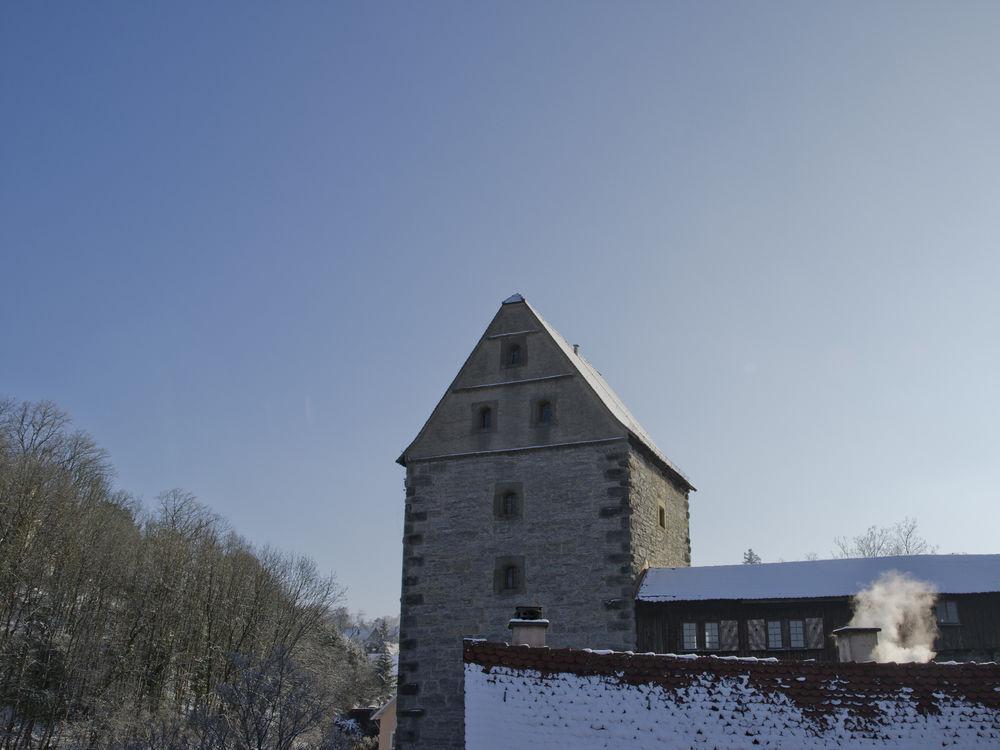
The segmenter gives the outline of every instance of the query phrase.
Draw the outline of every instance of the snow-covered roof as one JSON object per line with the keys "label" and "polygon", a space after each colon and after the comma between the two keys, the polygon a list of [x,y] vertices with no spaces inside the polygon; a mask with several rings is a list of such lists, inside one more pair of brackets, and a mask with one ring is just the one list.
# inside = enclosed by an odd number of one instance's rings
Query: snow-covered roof
{"label": "snow-covered roof", "polygon": [[675,568],[650,568],[645,575],[636,598],[645,601],[674,601],[799,598],[850,596],[864,589],[884,572],[894,570],[931,583],[941,593],[956,594],[1000,592],[1000,555],[925,555],[872,558],[860,558],[774,563]]}
{"label": "snow-covered roof", "polygon": [[523,301],[546,331],[562,350],[572,364],[616,420],[622,424],[639,442],[676,475],[691,489],[696,489],[688,478],[660,451],[650,436],[596,368],[577,350],[523,298],[514,300],[521,295],[514,295],[504,302]]}
{"label": "snow-covered roof", "polygon": [[995,748],[1000,746],[1000,666],[993,664],[852,664],[739,660],[708,657],[681,659],[668,656],[530,648],[480,642],[465,642],[465,746],[474,750],[507,750],[512,747],[563,748],[602,750],[627,747],[636,750],[754,749],[762,747],[802,750],[842,748],[905,748],[913,750],[936,748]]}

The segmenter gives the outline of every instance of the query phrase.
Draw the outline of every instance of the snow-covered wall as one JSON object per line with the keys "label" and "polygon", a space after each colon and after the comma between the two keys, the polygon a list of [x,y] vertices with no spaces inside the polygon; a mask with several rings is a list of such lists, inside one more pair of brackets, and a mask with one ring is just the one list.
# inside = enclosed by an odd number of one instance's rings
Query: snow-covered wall
{"label": "snow-covered wall", "polygon": [[[508,750],[512,748],[570,748],[574,750],[625,748],[640,750],[727,748],[908,748],[1000,748],[1000,667],[956,665],[943,673],[941,665],[814,665],[711,658],[686,659],[561,651],[520,649],[479,643],[465,654],[465,728],[467,750]],[[533,651],[538,653],[539,668],[526,668]],[[978,700],[966,697],[965,682],[979,694]],[[832,671],[839,667],[850,667],[842,678]],[[902,670],[896,680],[886,669]],[[917,689],[905,686],[907,680],[920,685]],[[857,669],[869,666],[870,676]]]}

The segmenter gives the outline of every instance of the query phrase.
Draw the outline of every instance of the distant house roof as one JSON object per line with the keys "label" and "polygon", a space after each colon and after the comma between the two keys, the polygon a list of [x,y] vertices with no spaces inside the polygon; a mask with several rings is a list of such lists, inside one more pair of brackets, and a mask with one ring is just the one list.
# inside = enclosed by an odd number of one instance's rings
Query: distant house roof
{"label": "distant house roof", "polygon": [[374,712],[370,718],[374,721],[379,721],[387,712],[395,710],[396,696],[392,696],[389,700]]}
{"label": "distant house roof", "polygon": [[533,648],[467,641],[464,649],[466,747],[482,750],[507,750],[512,747],[570,747],[585,750],[627,747],[636,750],[769,747],[808,750],[823,748],[971,748],[1000,746],[1000,666],[993,664],[848,664],[707,657],[686,657]]}
{"label": "distant house roof", "polygon": [[940,593],[961,594],[1000,591],[1000,555],[928,555],[870,558],[860,558],[776,563],[674,568],[650,568],[645,575],[636,598],[645,601],[674,601],[807,598],[852,595],[864,589],[886,571],[896,570],[932,584]]}

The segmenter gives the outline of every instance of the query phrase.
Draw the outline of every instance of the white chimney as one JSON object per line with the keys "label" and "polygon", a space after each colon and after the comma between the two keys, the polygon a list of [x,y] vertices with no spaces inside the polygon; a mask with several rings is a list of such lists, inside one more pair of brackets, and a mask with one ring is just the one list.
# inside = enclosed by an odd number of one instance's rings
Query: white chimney
{"label": "white chimney", "polygon": [[845,626],[831,631],[836,639],[839,662],[868,662],[874,660],[874,653],[878,643],[878,634],[882,629],[878,627]]}
{"label": "white chimney", "polygon": [[546,643],[546,631],[549,625],[549,621],[541,617],[542,610],[541,606],[518,606],[515,610],[515,616],[508,622],[508,627],[511,631],[511,645],[526,645],[532,647],[544,647]]}

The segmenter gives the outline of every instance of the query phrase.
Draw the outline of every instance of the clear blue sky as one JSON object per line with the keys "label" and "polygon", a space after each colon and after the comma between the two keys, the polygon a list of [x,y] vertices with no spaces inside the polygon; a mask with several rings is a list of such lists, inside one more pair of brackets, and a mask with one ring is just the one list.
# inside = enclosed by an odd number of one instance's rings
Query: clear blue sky
{"label": "clear blue sky", "polygon": [[186,487],[253,541],[310,554],[349,586],[349,604],[375,615],[395,611],[398,602],[403,470],[392,462],[421,425],[503,298],[519,290],[601,369],[661,447],[693,480],[692,531],[695,564],[733,563],[749,545],[770,561],[831,552],[834,537],[911,515],[942,552],[1000,552],[1000,6],[995,3],[217,3],[6,3],[0,10],[0,393],[20,399],[54,399],[111,452],[122,487],[150,500],[165,488]]}

